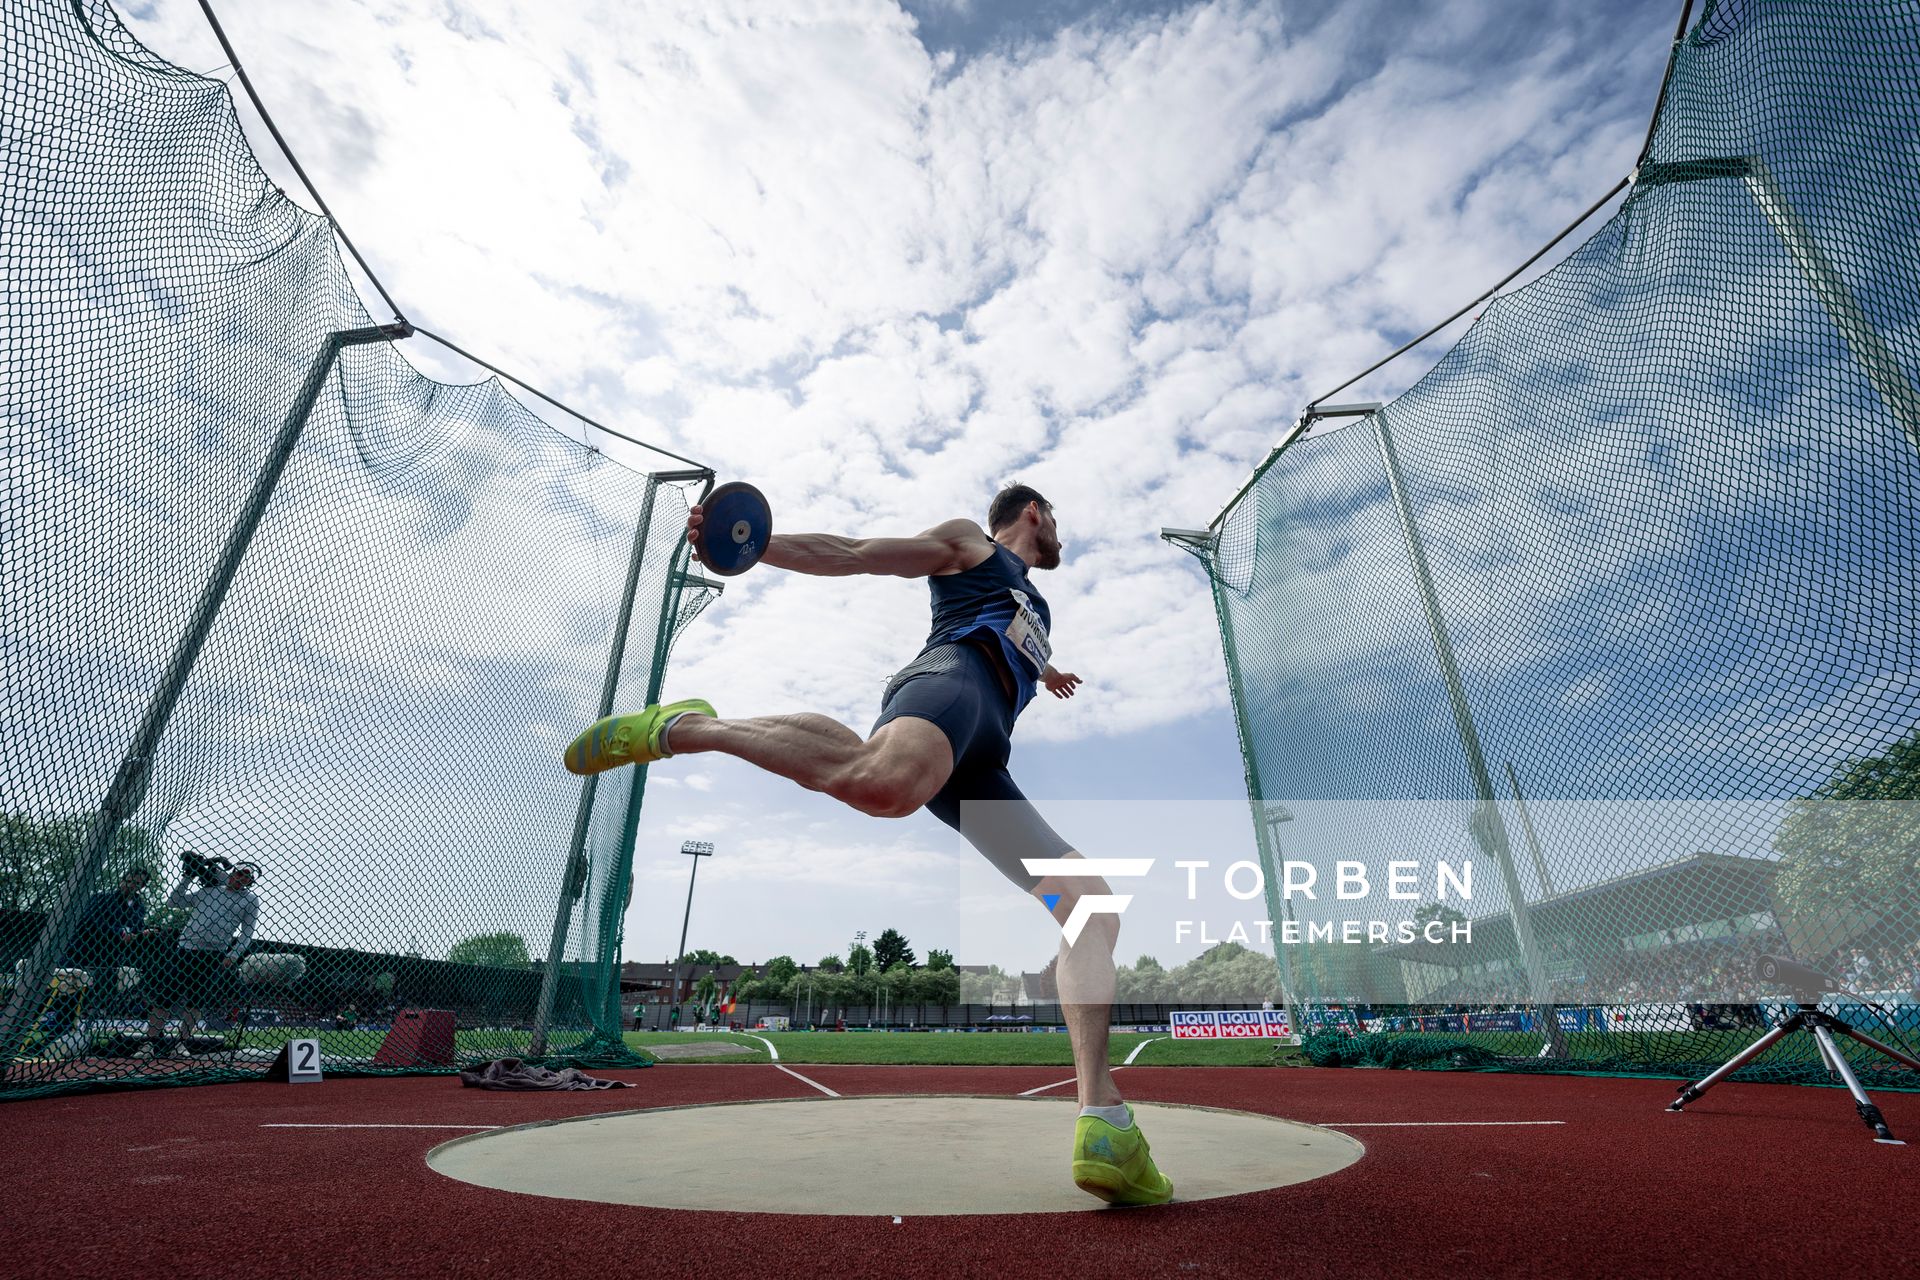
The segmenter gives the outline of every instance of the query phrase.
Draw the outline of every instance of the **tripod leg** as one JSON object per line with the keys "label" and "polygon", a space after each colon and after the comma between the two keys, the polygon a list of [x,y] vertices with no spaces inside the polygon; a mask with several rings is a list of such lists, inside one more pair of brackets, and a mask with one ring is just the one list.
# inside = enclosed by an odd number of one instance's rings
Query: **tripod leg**
{"label": "tripod leg", "polygon": [[1856,1110],[1864,1123],[1874,1130],[1876,1142],[1895,1145],[1905,1145],[1893,1136],[1876,1104],[1870,1098],[1841,1054],[1826,1025],[1816,1021],[1811,1025],[1811,1030],[1830,1065],[1841,1078],[1854,1101]]}
{"label": "tripod leg", "polygon": [[1750,1046],[1698,1082],[1682,1086],[1676,1099],[1666,1110],[1670,1112],[1681,1112],[1686,1104],[1696,1100],[1717,1083],[1761,1054],[1792,1031],[1805,1025],[1805,1013],[1795,1014],[1777,1027],[1768,1032]]}
{"label": "tripod leg", "polygon": [[1849,1025],[1837,1028],[1851,1038],[1882,1054],[1916,1070],[1920,1070],[1920,1059],[1916,1059]]}

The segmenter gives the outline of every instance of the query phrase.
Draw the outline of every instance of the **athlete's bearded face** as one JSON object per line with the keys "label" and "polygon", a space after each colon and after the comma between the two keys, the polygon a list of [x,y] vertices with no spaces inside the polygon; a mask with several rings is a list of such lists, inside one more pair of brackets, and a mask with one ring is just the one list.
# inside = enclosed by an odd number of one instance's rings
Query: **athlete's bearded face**
{"label": "athlete's bearded face", "polygon": [[1058,568],[1061,562],[1062,544],[1052,510],[1042,510],[1036,534],[1036,548],[1038,556],[1034,566],[1039,569],[1049,570]]}

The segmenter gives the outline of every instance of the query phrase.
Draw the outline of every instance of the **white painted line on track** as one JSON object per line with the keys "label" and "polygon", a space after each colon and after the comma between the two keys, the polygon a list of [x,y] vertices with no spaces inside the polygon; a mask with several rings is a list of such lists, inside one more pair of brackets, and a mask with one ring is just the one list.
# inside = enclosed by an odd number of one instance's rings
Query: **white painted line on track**
{"label": "white painted line on track", "polygon": [[355,1123],[263,1123],[259,1127],[294,1129],[413,1129],[436,1130],[492,1130],[502,1126],[487,1125],[417,1124]]}
{"label": "white painted line on track", "polygon": [[[1147,1045],[1161,1039],[1167,1039],[1171,1037],[1154,1037],[1137,1044],[1121,1065],[1112,1069],[1116,1071],[1131,1065]],[[1024,1091],[1017,1096],[1024,1097],[1033,1096],[1077,1081],[1077,1076]]]}
{"label": "white painted line on track", "polygon": [[777,1069],[814,1088],[831,1098],[840,1098],[842,1095],[822,1084],[780,1063],[774,1063]]}
{"label": "white painted line on track", "polygon": [[1077,1076],[1024,1091],[1016,1096],[1025,1097],[1033,1096],[1064,1085],[1077,1083]]}
{"label": "white painted line on track", "polygon": [[1563,1126],[1568,1122],[1557,1120],[1526,1120],[1522,1121],[1439,1121],[1417,1122],[1353,1122],[1321,1121],[1309,1122],[1321,1127],[1511,1127],[1534,1126]]}
{"label": "white painted line on track", "polygon": [[[1077,1076],[1024,1091],[1016,1096],[1022,1097],[1034,1096],[1062,1086],[1077,1083]],[[1126,1064],[1112,1068],[1116,1072],[1123,1069]],[[1131,1057],[1127,1060],[1131,1062]]]}
{"label": "white painted line on track", "polygon": [[779,1070],[833,1098],[838,1098],[842,1095],[822,1084],[791,1069],[780,1062],[778,1051],[771,1041],[763,1037],[749,1033],[742,1032],[734,1034],[758,1041],[765,1045],[771,1057],[772,1063]]}
{"label": "white painted line on track", "polygon": [[[839,1098],[843,1095],[781,1063],[778,1051],[771,1041],[764,1037],[745,1032],[731,1032],[727,1034],[757,1041],[766,1047],[772,1064],[779,1070],[819,1091],[830,1098]],[[755,1064],[725,1064],[729,1065],[757,1065]]]}

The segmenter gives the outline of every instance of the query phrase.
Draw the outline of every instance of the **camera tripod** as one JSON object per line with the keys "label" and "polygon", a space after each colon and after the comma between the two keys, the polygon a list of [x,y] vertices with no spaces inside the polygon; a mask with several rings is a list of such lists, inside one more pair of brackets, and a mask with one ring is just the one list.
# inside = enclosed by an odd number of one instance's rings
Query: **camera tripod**
{"label": "camera tripod", "polygon": [[1893,1145],[1905,1145],[1893,1136],[1880,1111],[1845,1060],[1833,1038],[1837,1032],[1885,1056],[1920,1072],[1920,1060],[1901,1052],[1817,1008],[1819,994],[1797,991],[1795,998],[1801,1007],[1797,1012],[1701,1080],[1682,1086],[1675,1101],[1665,1110],[1678,1113],[1732,1073],[1747,1064],[1794,1031],[1810,1032],[1825,1066],[1844,1083],[1863,1122],[1875,1132],[1874,1142]]}

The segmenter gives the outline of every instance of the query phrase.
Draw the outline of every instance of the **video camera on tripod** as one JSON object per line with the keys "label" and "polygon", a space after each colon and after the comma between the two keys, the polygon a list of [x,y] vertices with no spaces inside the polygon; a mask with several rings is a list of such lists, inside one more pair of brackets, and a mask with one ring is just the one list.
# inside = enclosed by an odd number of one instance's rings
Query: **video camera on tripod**
{"label": "video camera on tripod", "polygon": [[1781,956],[1762,954],[1755,960],[1755,977],[1759,982],[1791,989],[1796,1002],[1805,1005],[1817,1005],[1822,994],[1839,991],[1840,983],[1829,974]]}
{"label": "video camera on tripod", "polygon": [[1772,1046],[1796,1030],[1810,1033],[1823,1066],[1846,1086],[1861,1120],[1873,1131],[1875,1142],[1899,1146],[1879,1109],[1865,1091],[1839,1047],[1836,1035],[1920,1072],[1920,1060],[1878,1040],[1819,1007],[1823,995],[1840,991],[1840,983],[1829,974],[1785,957],[1763,953],[1755,961],[1755,977],[1763,983],[1789,988],[1799,1009],[1720,1067],[1696,1082],[1683,1085],[1666,1111],[1679,1112],[1729,1075],[1761,1056]]}
{"label": "video camera on tripod", "polygon": [[226,883],[229,877],[236,869],[245,868],[257,875],[257,869],[253,864],[245,862],[237,864],[226,858],[216,855],[205,855],[188,849],[180,854],[184,874],[199,880],[206,887],[217,887]]}

